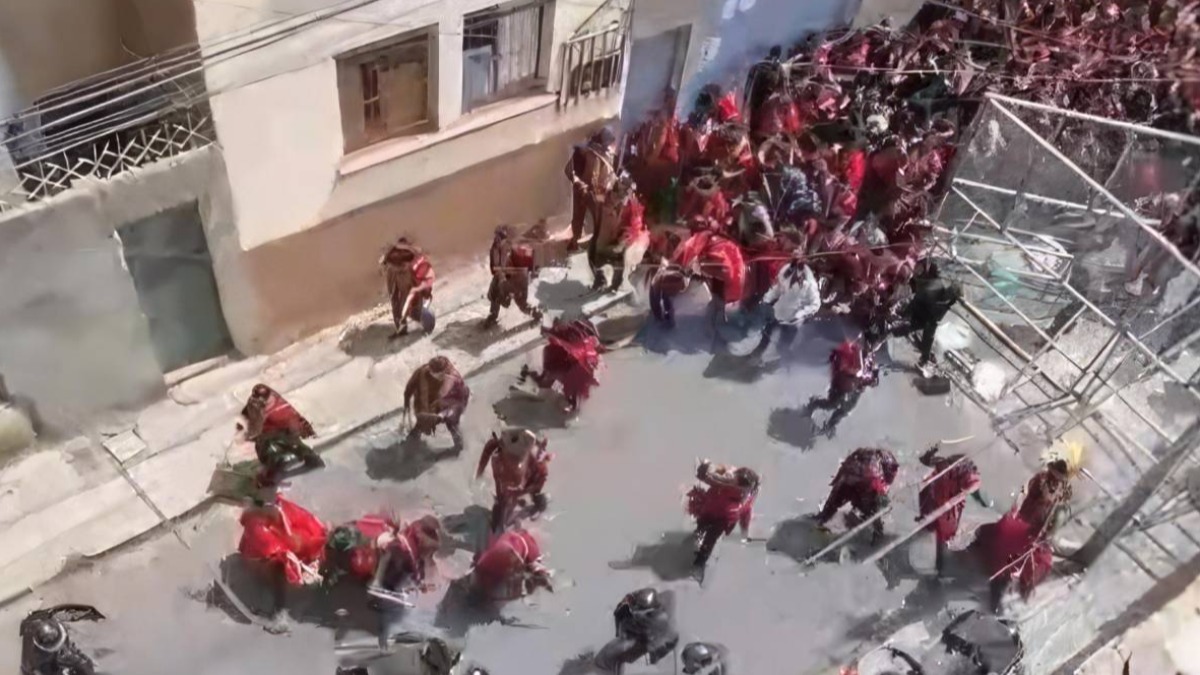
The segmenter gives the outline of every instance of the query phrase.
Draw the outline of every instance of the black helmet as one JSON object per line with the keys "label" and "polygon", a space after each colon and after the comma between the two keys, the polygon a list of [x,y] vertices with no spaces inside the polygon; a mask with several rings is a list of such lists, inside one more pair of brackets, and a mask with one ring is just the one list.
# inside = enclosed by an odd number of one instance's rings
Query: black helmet
{"label": "black helmet", "polygon": [[692,675],[701,672],[701,669],[714,665],[718,658],[718,652],[714,647],[705,643],[695,642],[685,646],[680,654],[683,665],[683,672],[688,675]]}
{"label": "black helmet", "polygon": [[59,622],[49,619],[35,620],[28,626],[28,630],[34,644],[39,650],[52,653],[60,650],[66,642],[66,630]]}
{"label": "black helmet", "polygon": [[627,595],[626,599],[632,611],[636,614],[648,613],[656,609],[660,606],[658,595],[656,590],[652,588],[643,588]]}

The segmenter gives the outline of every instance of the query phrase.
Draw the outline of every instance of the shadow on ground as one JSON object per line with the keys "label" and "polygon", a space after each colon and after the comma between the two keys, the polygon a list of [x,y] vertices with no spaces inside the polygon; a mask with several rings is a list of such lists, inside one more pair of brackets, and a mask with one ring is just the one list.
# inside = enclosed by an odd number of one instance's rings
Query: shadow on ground
{"label": "shadow on ground", "polygon": [[507,425],[524,427],[535,431],[566,428],[571,418],[564,410],[566,403],[562,396],[556,392],[548,394],[543,398],[539,396],[523,392],[513,391],[495,403],[493,407],[496,416]]}
{"label": "shadow on ground", "polygon": [[653,544],[638,544],[628,560],[610,562],[609,567],[615,570],[648,569],[660,579],[664,581],[673,581],[692,577],[694,570],[693,564],[695,545],[695,537],[693,532],[677,531],[663,534],[660,542]]}
{"label": "shadow on ground", "polygon": [[557,675],[591,675],[603,672],[594,665],[595,655],[595,650],[588,650],[577,655],[563,662]]}
{"label": "shadow on ground", "polygon": [[365,459],[368,477],[375,480],[409,481],[417,478],[440,462],[455,459],[461,455],[463,449],[451,447],[440,449],[432,449],[422,440],[413,439],[389,444],[384,446],[371,448],[366,454]]}
{"label": "shadow on ground", "polygon": [[348,355],[354,357],[364,356],[379,359],[399,352],[425,335],[419,326],[410,326],[410,331],[407,335],[392,339],[394,329],[391,322],[351,326],[339,340],[339,348]]}
{"label": "shadow on ground", "polygon": [[490,531],[490,510],[482,506],[473,504],[466,507],[461,513],[445,516],[442,520],[443,526],[452,537],[447,538],[453,550],[465,550],[474,553],[480,551],[486,546]]}
{"label": "shadow on ground", "polygon": [[724,352],[718,352],[713,357],[703,373],[704,378],[720,379],[741,384],[753,384],[762,378],[779,370],[783,363],[779,360],[767,362],[748,356],[739,356]]}
{"label": "shadow on ground", "polygon": [[444,631],[452,638],[462,638],[474,627],[497,623],[508,627],[532,629],[544,629],[548,626],[529,624],[503,614],[503,604],[479,599],[470,589],[470,575],[452,581],[437,608],[433,626]]}
{"label": "shadow on ground", "polygon": [[446,325],[444,329],[433,338],[433,342],[439,349],[455,349],[463,351],[477,357],[481,355],[487,347],[506,338],[534,326],[532,319],[525,318],[519,324],[503,330],[495,329],[484,329],[483,324],[483,319],[458,321]]}
{"label": "shadow on ground", "polygon": [[[366,596],[361,583],[347,579],[333,586],[289,587],[286,600],[286,606],[292,622],[333,629],[341,625],[348,629],[374,633],[379,630],[379,615],[366,607]],[[261,566],[255,561],[249,561],[234,553],[221,561],[220,571],[225,582],[242,603],[259,617],[269,619],[272,603],[272,588],[274,581],[270,576],[275,570]],[[219,610],[238,623],[247,624],[251,623],[225,596],[224,592],[214,583],[203,598],[208,606]],[[338,609],[346,609],[347,615],[343,620],[337,616]]]}
{"label": "shadow on ground", "polygon": [[812,417],[812,412],[805,406],[804,408],[781,408],[773,409],[769,415],[767,433],[770,438],[806,451],[814,448],[818,435],[818,428]]}
{"label": "shadow on ground", "polygon": [[554,312],[577,310],[581,308],[585,302],[600,296],[591,292],[589,285],[575,279],[566,278],[558,279],[552,277],[542,279],[537,285],[535,293],[538,303],[545,311]]}

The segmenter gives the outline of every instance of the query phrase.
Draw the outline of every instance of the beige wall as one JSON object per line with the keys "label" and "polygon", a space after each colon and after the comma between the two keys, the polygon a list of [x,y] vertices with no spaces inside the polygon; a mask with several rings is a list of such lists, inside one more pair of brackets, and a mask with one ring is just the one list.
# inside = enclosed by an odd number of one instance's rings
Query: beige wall
{"label": "beige wall", "polygon": [[126,47],[135,54],[146,57],[174,48],[197,43],[194,9],[192,0],[116,0],[120,33]]}
{"label": "beige wall", "polygon": [[163,376],[152,347],[147,324],[115,234],[117,227],[196,200],[205,212],[206,231],[215,260],[226,268],[219,288],[225,307],[246,315],[253,299],[239,296],[238,267],[230,264],[229,247],[220,248],[221,228],[232,229],[209,188],[224,184],[214,148],[206,148],[135,170],[110,181],[81,181],[75,188],[43,202],[28,205],[0,215],[0,327],[0,370],[12,391],[33,400],[40,417],[55,431],[69,432],[85,427],[93,416],[115,408],[137,407],[165,392]]}
{"label": "beige wall", "polygon": [[[294,34],[208,68],[206,75],[216,125],[232,187],[232,203],[242,248],[249,250],[304,231],[419,186],[449,176],[475,163],[517,151],[527,145],[611,115],[611,109],[590,107],[592,118],[577,113],[564,117],[545,111],[523,116],[523,124],[505,124],[506,134],[488,133],[467,143],[456,140],[404,155],[368,170],[344,173],[335,56],[407,31],[439,25],[439,33],[432,67],[437,93],[438,123],[443,132],[428,135],[425,141],[434,140],[472,122],[461,118],[461,15],[496,4],[493,0],[444,0],[437,2],[382,0],[357,10],[301,28]],[[272,35],[283,26],[263,26],[263,21],[281,21],[296,27],[310,19],[294,15],[338,4],[332,0],[242,0],[248,8],[203,2],[195,4],[200,39],[241,29],[248,39]],[[555,44],[572,32],[571,15],[583,20],[602,0],[572,0],[552,10],[552,36]]]}
{"label": "beige wall", "polygon": [[[428,183],[295,234],[283,237],[238,254],[236,265],[244,285],[237,291],[248,304],[243,312],[226,305],[226,317],[238,347],[246,353],[272,352],[303,336],[335,324],[384,300],[377,262],[388,245],[402,232],[411,235],[430,253],[440,278],[471,264],[479,264],[496,224],[528,222],[565,211],[570,196],[561,173],[571,145],[583,139],[603,121],[569,126],[570,130],[484,163],[467,161],[450,176]],[[432,149],[426,157],[412,156],[409,170],[400,165],[385,167],[372,179],[381,192],[391,180],[401,181],[403,174],[424,164],[471,160],[470,148],[505,147],[515,133],[531,134],[538,126],[534,120],[515,120],[512,125],[501,124]],[[592,103],[600,110],[615,115],[618,102],[614,99]],[[582,112],[580,117],[595,120],[601,114],[595,110]]]}
{"label": "beige wall", "polygon": [[8,115],[26,106],[51,89],[129,62],[134,58],[121,49],[116,0],[0,0],[0,72],[0,116]]}

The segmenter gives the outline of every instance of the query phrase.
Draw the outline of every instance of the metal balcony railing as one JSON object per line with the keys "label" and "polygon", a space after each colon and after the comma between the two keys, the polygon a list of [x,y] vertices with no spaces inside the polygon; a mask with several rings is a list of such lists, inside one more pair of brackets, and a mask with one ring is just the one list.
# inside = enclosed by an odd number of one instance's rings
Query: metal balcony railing
{"label": "metal balcony railing", "polygon": [[71,188],[76,181],[87,178],[108,179],[135,168],[211,144],[216,139],[206,95],[201,58],[197,56],[152,58],[105,78],[85,79],[54,91],[0,124],[0,213],[24,203],[41,201]]}

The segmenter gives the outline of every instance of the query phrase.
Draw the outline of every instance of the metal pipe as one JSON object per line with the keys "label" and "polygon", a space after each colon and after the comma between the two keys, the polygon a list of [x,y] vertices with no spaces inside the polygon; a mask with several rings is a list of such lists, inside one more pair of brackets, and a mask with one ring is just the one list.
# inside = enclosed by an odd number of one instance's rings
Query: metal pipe
{"label": "metal pipe", "polygon": [[980,488],[977,486],[960,493],[952,499],[919,521],[916,528],[904,535],[895,539],[863,561],[863,565],[869,565],[877,562],[889,553],[910,539],[923,531],[933,522],[942,515],[962,503],[973,493]]}
{"label": "metal pipe", "polygon": [[[1123,335],[1158,366],[1163,371],[1185,387],[1199,402],[1200,394],[1183,378],[1168,365],[1163,362],[1157,355],[1127,330],[1123,330]],[[1094,312],[1106,323],[1113,328],[1118,328],[1117,322],[1108,316],[1076,289],[1064,281],[1061,285],[1082,303]],[[1003,227],[993,219],[977,205],[955,188],[957,194],[980,212],[988,222],[1020,248],[1025,248],[1021,243],[1005,231]],[[1054,273],[1032,255],[1027,255],[1031,263],[1048,273]],[[1045,340],[1048,336],[1035,325],[1030,323],[1031,327],[1041,335]]]}
{"label": "metal pipe", "polygon": [[[1052,342],[1046,342],[1035,352],[1031,359],[1026,362],[1019,370],[1016,377],[1004,389],[1002,395],[1006,395],[1021,386],[1033,376],[1025,372],[1032,367],[1036,361],[1052,349]],[[1053,343],[1057,343],[1058,339],[1062,337],[1087,309],[1082,306],[1064,325],[1060,327],[1052,337]]]}
{"label": "metal pipe", "polygon": [[[1192,274],[1200,278],[1200,268],[1189,258],[1181,253],[1178,248],[1152,227],[1141,217],[1098,182],[1081,169],[1069,158],[997,101],[993,95],[989,94],[987,96],[995,107],[1016,125],[1032,137],[1037,143],[1062,162],[1128,218],[1141,228],[1156,242],[1163,247]],[[1190,143],[1200,144],[1200,139],[1191,138]]]}
{"label": "metal pipe", "polygon": [[1001,102],[1068,117],[1090,121],[1106,126],[1130,130],[1140,134],[1164,138],[1188,144],[1200,146],[1200,137],[1168,131],[1150,127],[1079,112],[992,93],[986,93],[984,97],[995,102]]}

